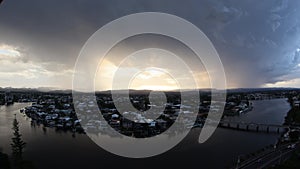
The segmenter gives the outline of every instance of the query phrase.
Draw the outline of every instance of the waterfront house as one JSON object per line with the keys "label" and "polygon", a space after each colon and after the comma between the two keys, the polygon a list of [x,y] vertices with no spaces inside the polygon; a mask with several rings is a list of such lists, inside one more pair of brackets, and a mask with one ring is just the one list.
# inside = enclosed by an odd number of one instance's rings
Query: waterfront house
{"label": "waterfront house", "polygon": [[300,101],[296,100],[298,101],[294,101],[293,104],[294,107],[300,107]]}

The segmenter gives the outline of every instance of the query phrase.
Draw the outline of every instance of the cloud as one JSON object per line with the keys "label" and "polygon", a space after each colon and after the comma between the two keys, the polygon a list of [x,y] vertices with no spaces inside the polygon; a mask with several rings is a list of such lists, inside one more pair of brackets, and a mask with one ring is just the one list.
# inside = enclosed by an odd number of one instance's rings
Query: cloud
{"label": "cloud", "polygon": [[279,12],[283,10],[287,9],[288,5],[288,2],[290,1],[286,0],[277,0],[276,2],[276,6],[275,6],[270,10],[273,12]]}
{"label": "cloud", "polygon": [[276,23],[275,21],[272,25],[272,29],[274,33],[279,26],[280,26],[280,22],[278,20]]}
{"label": "cloud", "polygon": [[[18,47],[10,46],[12,45],[2,44],[0,47],[0,78],[1,76],[0,85],[3,86],[15,86],[19,87],[30,86],[31,82],[37,82],[41,83],[42,80],[54,78],[67,77],[71,76],[73,71],[69,69],[65,69],[65,65],[60,65],[56,63],[41,63],[32,61],[26,59],[27,55],[23,51],[18,49]],[[54,69],[52,70],[48,68],[55,66],[56,68],[60,67],[62,69]],[[25,84],[22,82],[26,81],[29,83]]]}
{"label": "cloud", "polygon": [[300,84],[300,78],[295,78],[295,79],[284,81],[280,81],[273,83],[268,83],[263,86],[265,87],[290,87],[299,88]]}
{"label": "cloud", "polygon": [[[6,1],[1,5],[0,14],[0,44],[11,44],[7,47],[1,46],[0,52],[1,68],[0,85],[20,86],[21,84],[36,86],[50,86],[41,80],[46,80],[51,85],[71,87],[71,73],[80,50],[88,38],[103,25],[122,16],[133,13],[154,11],[174,14],[191,22],[197,26],[209,37],[216,48],[224,65],[229,85],[233,87],[259,87],[268,84],[291,80],[296,77],[299,69],[299,54],[300,42],[299,1],[278,0],[274,1],[261,1],[254,6],[252,0],[237,1],[202,0],[204,1],[190,0],[186,1],[183,8],[181,0],[154,0],[150,1],[144,0],[130,0],[124,1],[120,0],[86,1],[82,0],[52,1],[44,2],[32,0],[18,2]],[[110,66],[106,69],[115,69]],[[30,76],[31,81],[27,81]]]}
{"label": "cloud", "polygon": [[17,48],[15,47],[3,44],[1,45],[0,46],[0,59],[18,59],[21,55]]}

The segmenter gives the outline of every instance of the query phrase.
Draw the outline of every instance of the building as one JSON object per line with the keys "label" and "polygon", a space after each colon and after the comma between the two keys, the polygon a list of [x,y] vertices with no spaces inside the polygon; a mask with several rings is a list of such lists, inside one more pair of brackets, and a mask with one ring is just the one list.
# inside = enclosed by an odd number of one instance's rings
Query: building
{"label": "building", "polygon": [[8,105],[13,104],[13,96],[10,92],[6,92],[5,95],[5,104]]}

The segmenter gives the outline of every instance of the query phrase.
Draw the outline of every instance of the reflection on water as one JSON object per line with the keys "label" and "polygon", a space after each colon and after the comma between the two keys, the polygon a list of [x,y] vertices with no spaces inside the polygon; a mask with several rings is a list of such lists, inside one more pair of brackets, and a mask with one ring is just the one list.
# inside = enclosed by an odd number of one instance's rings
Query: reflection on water
{"label": "reflection on water", "polygon": [[284,117],[286,116],[287,112],[290,108],[290,106],[287,100],[288,99],[275,99],[271,100],[252,101],[254,107],[253,109],[250,113],[242,114],[241,116],[227,117],[226,120],[242,122],[248,123],[255,122],[253,123],[270,124],[275,124],[282,125],[284,122]]}
{"label": "reflection on water", "polygon": [[[50,128],[46,128],[41,125],[31,125],[31,120],[19,113],[19,109],[28,105],[19,103],[8,107],[4,106],[0,106],[0,146],[5,153],[10,153],[10,139],[12,135],[11,125],[14,118],[14,114],[17,113],[17,118],[20,123],[21,132],[24,140],[28,143],[24,154],[25,158],[32,161],[37,168],[45,168],[49,169],[58,168],[104,168],[130,166],[143,166],[143,168],[150,168],[157,167],[157,164],[167,164],[171,167],[181,166],[184,164],[191,166],[207,168],[227,168],[233,165],[236,161],[238,155],[247,154],[264,147],[270,144],[274,144],[279,135],[274,133],[272,134],[248,132],[218,128],[211,138],[206,142],[202,144],[198,144],[198,138],[200,129],[195,129],[191,131],[187,138],[173,149],[161,155],[144,159],[132,159],[120,157],[109,153],[95,145],[85,134],[76,134],[69,132],[60,131]],[[254,107],[253,111],[238,117],[231,117],[228,119],[240,121],[278,124],[282,124],[285,116],[290,107],[285,99],[257,101],[253,103]]]}

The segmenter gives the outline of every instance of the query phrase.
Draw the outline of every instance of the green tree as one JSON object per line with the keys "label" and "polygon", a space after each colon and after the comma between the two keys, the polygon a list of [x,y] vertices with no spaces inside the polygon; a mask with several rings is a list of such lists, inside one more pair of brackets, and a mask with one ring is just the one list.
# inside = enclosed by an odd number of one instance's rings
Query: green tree
{"label": "green tree", "polygon": [[20,134],[19,127],[19,123],[16,118],[16,114],[13,123],[13,128],[12,128],[14,132],[13,131],[14,138],[13,136],[11,145],[12,151],[12,156],[16,166],[19,166],[21,164],[22,160],[23,151],[26,145],[26,144],[22,139],[22,135]]}
{"label": "green tree", "polygon": [[10,164],[8,155],[2,152],[2,150],[0,147],[0,169],[10,169]]}

